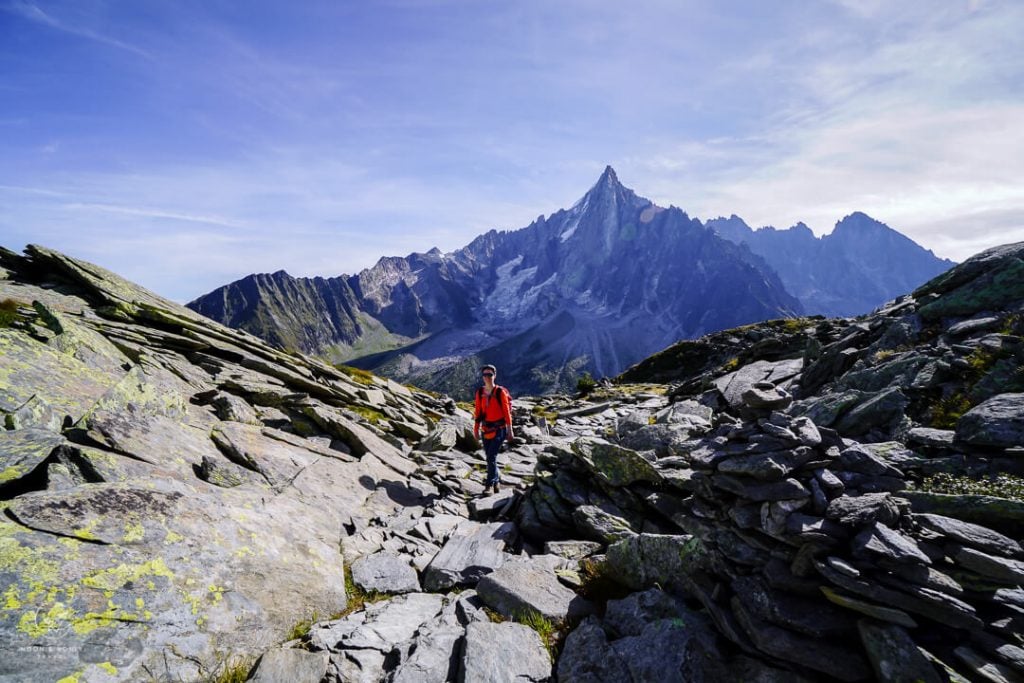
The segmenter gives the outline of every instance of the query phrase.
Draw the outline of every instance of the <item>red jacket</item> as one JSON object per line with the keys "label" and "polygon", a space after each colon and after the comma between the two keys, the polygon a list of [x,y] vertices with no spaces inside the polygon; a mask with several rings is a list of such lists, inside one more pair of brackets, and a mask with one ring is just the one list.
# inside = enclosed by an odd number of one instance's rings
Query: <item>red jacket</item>
{"label": "red jacket", "polygon": [[477,391],[475,401],[475,416],[474,433],[477,437],[482,427],[486,433],[493,430],[483,426],[483,422],[504,422],[507,429],[511,430],[512,421],[510,397],[508,390],[496,384],[491,395],[487,397],[482,388]]}

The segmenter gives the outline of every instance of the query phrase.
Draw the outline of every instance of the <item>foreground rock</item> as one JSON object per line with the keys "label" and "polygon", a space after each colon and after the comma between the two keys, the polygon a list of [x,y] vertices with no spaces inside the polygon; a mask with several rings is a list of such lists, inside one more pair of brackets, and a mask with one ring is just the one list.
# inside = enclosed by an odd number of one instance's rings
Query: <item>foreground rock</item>
{"label": "foreground rock", "polygon": [[[199,680],[212,675],[225,657],[253,657],[281,642],[294,624],[312,614],[333,614],[347,607],[340,534],[423,496],[409,488],[406,474],[418,469],[407,444],[390,431],[390,420],[427,426],[445,410],[442,401],[373,378],[372,406],[366,386],[328,365],[277,350],[246,334],[222,327],[97,267],[42,248],[31,247],[26,257],[1,252],[0,297],[18,304],[12,324],[0,329],[0,409],[6,429],[0,436],[0,592],[0,679],[55,680],[77,675],[81,680]],[[268,654],[261,677],[281,668],[273,662],[299,654]],[[308,416],[334,415],[348,432]]]}

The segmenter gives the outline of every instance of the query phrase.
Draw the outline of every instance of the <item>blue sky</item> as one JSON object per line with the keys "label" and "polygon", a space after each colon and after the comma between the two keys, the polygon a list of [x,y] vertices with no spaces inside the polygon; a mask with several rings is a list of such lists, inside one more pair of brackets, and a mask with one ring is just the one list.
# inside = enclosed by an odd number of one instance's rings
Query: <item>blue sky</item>
{"label": "blue sky", "polygon": [[189,0],[0,0],[0,245],[15,249],[35,241],[103,265],[182,302],[251,272],[284,269],[295,275],[354,273],[385,255],[461,247],[484,230],[521,228],[536,217],[573,204],[611,163],[624,183],[662,205],[673,204],[702,219],[736,213],[752,224],[786,227],[802,219],[820,235],[853,210],[863,210],[944,256],[959,260],[994,244],[1024,240],[1024,3],[994,0],[649,1],[319,0],[296,2]]}

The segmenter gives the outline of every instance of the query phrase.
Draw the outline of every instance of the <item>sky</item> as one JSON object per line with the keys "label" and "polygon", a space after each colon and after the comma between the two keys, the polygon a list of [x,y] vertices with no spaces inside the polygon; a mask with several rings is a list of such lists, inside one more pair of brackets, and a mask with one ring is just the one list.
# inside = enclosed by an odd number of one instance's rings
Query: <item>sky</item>
{"label": "sky", "polygon": [[819,236],[852,211],[865,211],[940,255],[960,261],[991,245],[1024,240],[1024,4],[1016,0],[632,0],[302,0],[0,0],[0,245],[19,251],[28,243],[40,243],[109,268],[171,299],[185,302],[249,273],[284,269],[295,276],[354,274],[383,256],[459,248],[489,229],[516,229],[576,202],[610,163],[623,183],[663,206],[674,205],[701,219],[737,214],[753,226],[807,223]]}

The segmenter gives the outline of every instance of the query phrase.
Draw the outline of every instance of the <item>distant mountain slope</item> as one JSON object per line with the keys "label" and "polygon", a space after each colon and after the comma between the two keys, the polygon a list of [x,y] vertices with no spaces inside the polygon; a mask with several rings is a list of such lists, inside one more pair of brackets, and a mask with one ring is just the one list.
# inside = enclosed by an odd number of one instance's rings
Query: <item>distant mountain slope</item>
{"label": "distant mountain slope", "polygon": [[488,232],[453,254],[434,251],[402,258],[386,258],[356,276],[327,279],[292,278],[286,274],[251,276],[198,299],[188,306],[215,319],[304,351],[377,369],[398,379],[414,379],[428,387],[458,390],[469,367],[484,359],[502,366],[502,381],[518,392],[536,392],[571,386],[580,371],[609,376],[677,340],[754,321],[801,314],[801,303],[786,291],[778,275],[748,251],[722,238],[679,209],[658,207],[622,185],[610,166],[577,204],[514,232]]}
{"label": "distant mountain slope", "polygon": [[768,227],[753,230],[738,216],[710,220],[706,224],[724,238],[748,247],[776,270],[788,291],[800,299],[807,313],[834,316],[849,316],[867,313],[883,303],[909,291],[953,266],[955,262],[941,259],[900,233],[860,212],[856,212],[839,221],[831,234],[818,238],[802,222],[784,231]]}

